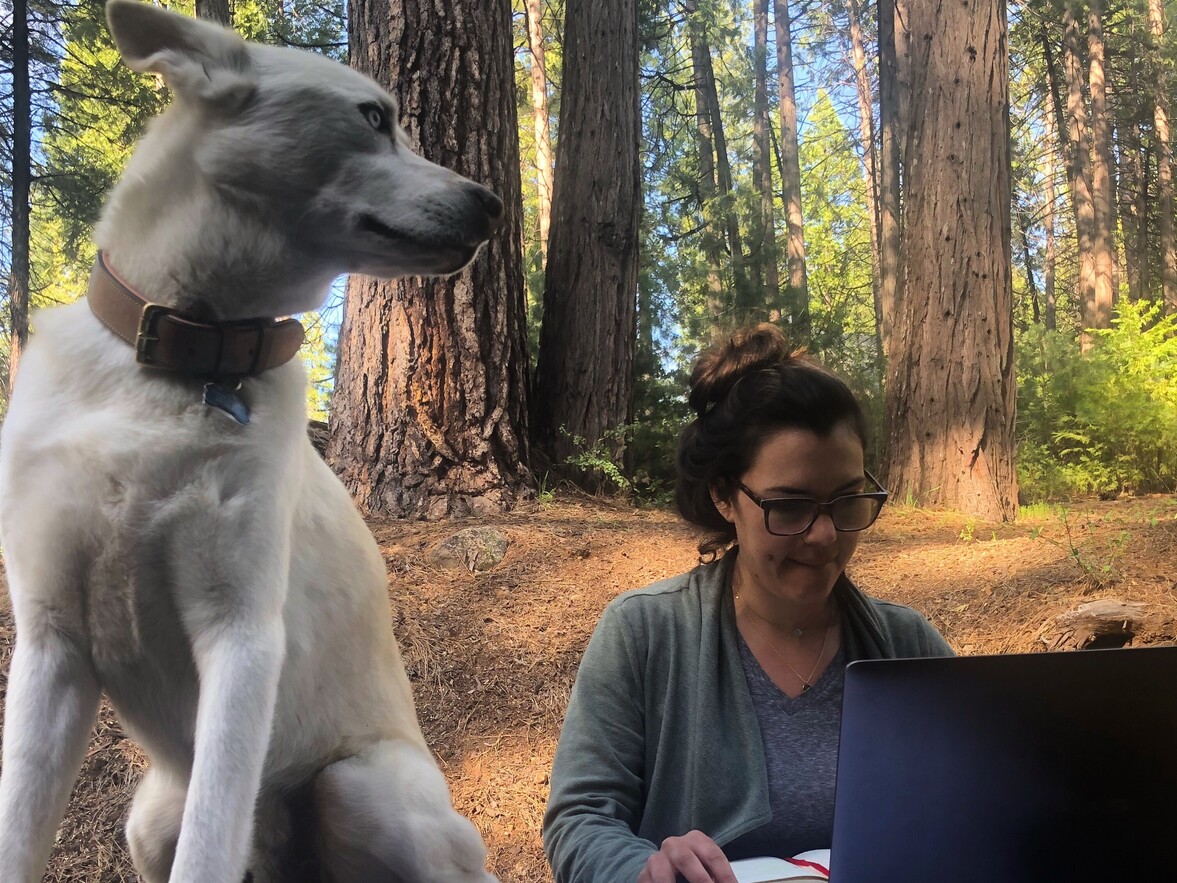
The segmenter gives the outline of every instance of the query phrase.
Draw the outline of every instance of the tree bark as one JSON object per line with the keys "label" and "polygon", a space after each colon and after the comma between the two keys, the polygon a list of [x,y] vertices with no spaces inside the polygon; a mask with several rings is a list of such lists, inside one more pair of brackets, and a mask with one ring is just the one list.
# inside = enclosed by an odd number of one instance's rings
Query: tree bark
{"label": "tree bark", "polygon": [[754,177],[760,194],[759,243],[755,253],[759,270],[755,275],[767,311],[779,305],[781,297],[776,243],[774,194],[772,168],[772,152],[767,79],[768,0],[754,0],[753,8],[754,28],[754,118],[753,125],[755,150]]}
{"label": "tree bark", "polygon": [[30,62],[27,0],[14,0],[12,34],[12,84],[13,106],[12,151],[12,219],[11,261],[8,295],[11,327],[8,372],[8,389],[12,389],[29,332],[30,262],[31,114]]}
{"label": "tree bark", "polygon": [[[1147,291],[1146,271],[1147,265],[1147,251],[1141,249],[1142,243],[1147,244],[1146,227],[1146,166],[1140,120],[1134,120],[1128,126],[1128,136],[1121,127],[1119,141],[1120,174],[1117,188],[1123,237],[1124,268],[1129,300],[1136,303]],[[1134,81],[1140,81],[1138,71]]]}
{"label": "tree bark", "polygon": [[1113,168],[1112,129],[1108,105],[1101,0],[1089,0],[1088,21],[1089,89],[1091,105],[1092,159],[1092,194],[1095,210],[1094,246],[1095,250],[1095,298],[1092,328],[1109,328],[1116,295],[1118,262],[1116,257],[1114,232],[1116,225],[1112,175]]}
{"label": "tree bark", "polygon": [[232,27],[232,14],[229,0],[195,0],[195,13],[197,17],[219,23],[227,27]]}
{"label": "tree bark", "polygon": [[860,120],[860,137],[866,183],[866,194],[870,224],[870,240],[872,271],[872,291],[876,323],[876,336],[880,353],[884,353],[884,322],[890,320],[885,314],[881,291],[880,220],[878,168],[871,76],[867,64],[861,21],[861,11],[858,0],[844,0],[848,18],[848,34],[851,62],[854,73]]}
{"label": "tree bark", "polygon": [[547,93],[546,57],[542,20],[542,0],[526,0],[526,10],[531,61],[530,68],[531,94],[536,146],[537,187],[539,203],[538,212],[539,234],[541,255],[546,259],[550,225],[553,176],[552,147],[550,133]]}
{"label": "tree bark", "polygon": [[1011,520],[1017,513],[1017,488],[1014,460],[1015,393],[1012,324],[1008,55],[1005,4],[1000,0],[969,4],[912,4],[909,26],[914,46],[910,62],[910,112],[905,159],[905,218],[902,253],[907,292],[898,315],[889,363],[887,391],[889,483],[898,494],[910,493],[925,505],[945,506],[991,520]]}
{"label": "tree bark", "polygon": [[1165,26],[1161,0],[1149,0],[1149,20],[1150,32],[1154,39],[1157,77],[1154,110],[1154,133],[1156,148],[1161,269],[1163,299],[1169,313],[1177,312],[1177,242],[1175,238],[1173,168],[1173,159],[1168,111],[1167,86],[1168,80],[1166,62],[1163,51]]}
{"label": "tree bark", "polygon": [[879,179],[880,257],[879,312],[881,319],[880,332],[884,354],[889,358],[896,317],[904,290],[900,252],[902,234],[901,217],[901,146],[904,139],[900,105],[901,88],[896,30],[896,0],[877,0],[879,38],[880,78],[880,126]]}
{"label": "tree bark", "polygon": [[[551,237],[545,281],[544,306],[533,415],[537,442],[557,466],[584,446],[593,447],[626,422],[632,410],[640,201],[640,115],[637,0],[569,0],[566,8],[562,105],[556,164]],[[581,474],[580,478],[595,487],[600,477]]]}
{"label": "tree bark", "polygon": [[748,278],[743,244],[733,198],[733,182],[724,125],[712,61],[710,43],[698,15],[693,13],[691,20],[694,30],[693,56],[697,63],[695,74],[699,81],[713,139],[718,203],[717,210],[721,216],[732,272],[732,302],[730,315],[735,323],[740,324],[753,320],[759,299],[751,289]]}
{"label": "tree bark", "polygon": [[722,244],[716,229],[715,215],[716,207],[714,200],[718,188],[715,165],[715,151],[709,100],[704,86],[708,49],[700,24],[696,18],[697,5],[695,0],[685,0],[684,9],[688,17],[687,27],[692,57],[692,77],[696,116],[695,140],[698,165],[698,190],[700,214],[703,219],[702,246],[708,264],[707,287],[707,308],[709,320],[717,328],[731,312],[731,304],[725,302],[722,280]]}
{"label": "tree bark", "polygon": [[1044,156],[1045,209],[1044,213],[1045,241],[1043,267],[1044,324],[1047,330],[1055,331],[1057,323],[1056,286],[1056,272],[1057,250],[1055,230],[1056,179],[1055,152],[1057,137],[1055,130],[1055,116],[1048,111],[1044,116],[1046,129]]}
{"label": "tree bark", "polygon": [[391,89],[399,99],[409,141],[422,155],[496,190],[505,199],[504,225],[468,268],[446,279],[409,279],[386,282],[353,276],[348,288],[331,413],[328,458],[365,512],[429,518],[504,510],[529,491],[526,401],[526,328],[520,248],[521,199],[510,2],[455,2],[444,8],[411,0],[352,0],[349,7],[351,64]]}
{"label": "tree bark", "polygon": [[1079,267],[1077,295],[1083,331],[1081,345],[1085,351],[1090,348],[1091,340],[1085,329],[1098,327],[1096,247],[1096,214],[1091,183],[1088,119],[1084,98],[1079,28],[1074,0],[1069,1],[1063,12],[1064,39],[1063,44],[1064,65],[1067,88],[1067,169],[1076,221]]}
{"label": "tree bark", "polygon": [[1038,324],[1041,320],[1041,308],[1033,261],[1033,254],[1030,239],[1031,220],[1027,211],[1020,209],[1018,213],[1018,229],[1028,293],[1031,299],[1032,315],[1033,324]]}
{"label": "tree bark", "polygon": [[798,121],[792,53],[791,20],[788,0],[774,0],[774,17],[779,85],[781,171],[782,199],[786,213],[789,321],[794,337],[801,343],[808,338],[810,330],[804,234],[798,140]]}

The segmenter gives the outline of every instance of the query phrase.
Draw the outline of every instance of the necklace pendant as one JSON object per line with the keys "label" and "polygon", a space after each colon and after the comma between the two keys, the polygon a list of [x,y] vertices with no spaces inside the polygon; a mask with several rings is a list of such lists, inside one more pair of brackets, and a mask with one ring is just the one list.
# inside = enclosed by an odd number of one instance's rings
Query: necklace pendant
{"label": "necklace pendant", "polygon": [[801,691],[802,695],[811,689],[811,684],[807,683],[803,683]]}
{"label": "necklace pendant", "polygon": [[804,628],[794,628],[793,633],[794,637],[799,639],[803,637],[805,630]]}

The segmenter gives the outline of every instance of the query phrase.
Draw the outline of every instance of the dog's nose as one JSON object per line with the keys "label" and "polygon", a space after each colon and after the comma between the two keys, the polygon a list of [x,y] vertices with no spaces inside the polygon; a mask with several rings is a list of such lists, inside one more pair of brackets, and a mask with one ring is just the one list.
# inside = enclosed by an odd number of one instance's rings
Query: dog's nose
{"label": "dog's nose", "polygon": [[491,230],[497,228],[503,219],[504,213],[504,205],[502,201],[495,193],[480,185],[474,184],[474,194],[479,204],[489,219]]}

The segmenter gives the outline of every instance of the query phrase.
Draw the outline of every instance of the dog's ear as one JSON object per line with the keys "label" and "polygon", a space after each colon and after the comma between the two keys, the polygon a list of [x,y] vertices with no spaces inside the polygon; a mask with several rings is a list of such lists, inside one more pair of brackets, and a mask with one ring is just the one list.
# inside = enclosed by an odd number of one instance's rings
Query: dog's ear
{"label": "dog's ear", "polygon": [[134,71],[158,73],[177,95],[220,104],[242,104],[252,94],[256,86],[245,41],[229,29],[165,10],[140,0],[107,0],[106,13],[111,33],[124,62]]}

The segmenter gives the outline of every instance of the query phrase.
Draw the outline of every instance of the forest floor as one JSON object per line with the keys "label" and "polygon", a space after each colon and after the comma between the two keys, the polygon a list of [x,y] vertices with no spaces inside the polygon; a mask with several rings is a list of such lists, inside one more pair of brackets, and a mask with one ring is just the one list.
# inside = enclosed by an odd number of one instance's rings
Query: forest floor
{"label": "forest floor", "polygon": [[[413,681],[422,728],[451,785],[456,806],[478,825],[488,843],[490,868],[506,883],[550,882],[539,840],[551,759],[579,657],[603,607],[618,593],[691,568],[696,560],[695,535],[670,513],[604,500],[577,498],[532,504],[515,513],[477,523],[499,527],[512,541],[503,563],[481,574],[438,570],[427,563],[427,551],[471,522],[424,523],[374,520],[370,523],[389,565],[391,607],[406,666]],[[1098,598],[1142,602],[1152,614],[1133,644],[1173,643],[1177,634],[1177,498],[1145,497],[1116,501],[1075,503],[1060,511],[1037,507],[1012,524],[987,524],[957,515],[891,506],[864,539],[849,572],[870,594],[908,604],[924,612],[961,654],[1044,651],[1055,616]],[[79,883],[135,882],[121,829],[127,802],[145,763],[104,703],[45,880]],[[0,594],[0,689],[4,686],[15,634],[6,592]]]}

